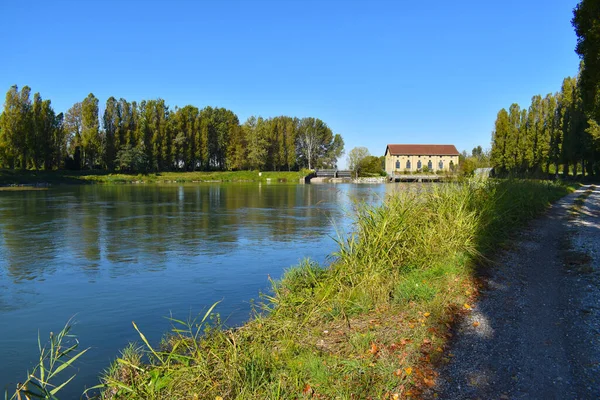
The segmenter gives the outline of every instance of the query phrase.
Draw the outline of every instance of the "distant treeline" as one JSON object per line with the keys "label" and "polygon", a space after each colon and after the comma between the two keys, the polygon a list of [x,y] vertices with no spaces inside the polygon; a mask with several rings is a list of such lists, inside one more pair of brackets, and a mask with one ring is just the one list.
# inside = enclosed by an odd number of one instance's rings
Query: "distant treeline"
{"label": "distant treeline", "polygon": [[0,115],[0,167],[28,169],[94,169],[117,170],[124,172],[263,169],[277,171],[321,167],[333,167],[343,152],[344,144],[340,134],[335,134],[322,120],[315,118],[298,118],[283,116],[267,119],[251,117],[241,125],[235,113],[227,109],[207,107],[200,109],[191,105],[170,109],[162,99],[137,102],[111,97],[107,100],[104,114],[100,118],[97,98],[91,93],[82,101],[75,104],[65,113],[56,114],[49,100],[43,100],[37,92],[31,102],[30,88],[26,86],[19,91],[15,84],[7,92],[3,111]]}
{"label": "distant treeline", "polygon": [[575,7],[572,22],[578,37],[576,52],[581,56],[582,61],[578,76],[565,78],[559,92],[542,97],[538,95],[534,96],[528,109],[522,108],[517,104],[512,104],[508,110],[502,109],[498,113],[492,138],[491,161],[497,172],[501,174],[530,174],[547,173],[600,176],[600,75],[600,2],[596,0],[583,0]]}

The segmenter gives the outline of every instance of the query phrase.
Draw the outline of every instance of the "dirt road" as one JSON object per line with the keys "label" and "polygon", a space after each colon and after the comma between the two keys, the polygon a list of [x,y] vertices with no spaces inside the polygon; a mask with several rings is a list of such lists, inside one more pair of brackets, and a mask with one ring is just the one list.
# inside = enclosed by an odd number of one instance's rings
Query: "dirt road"
{"label": "dirt road", "polygon": [[[600,190],[592,186],[585,186],[554,205],[547,214],[530,224],[512,244],[510,249],[499,255],[495,266],[486,272],[484,289],[478,302],[468,316],[458,324],[450,351],[450,361],[441,368],[437,386],[428,396],[440,399],[600,399]],[[582,194],[588,196],[582,205]]]}

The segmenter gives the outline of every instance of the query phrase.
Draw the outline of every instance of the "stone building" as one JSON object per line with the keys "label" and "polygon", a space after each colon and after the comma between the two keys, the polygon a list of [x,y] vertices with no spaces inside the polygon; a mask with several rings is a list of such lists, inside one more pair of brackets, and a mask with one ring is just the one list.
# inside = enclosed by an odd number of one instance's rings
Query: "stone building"
{"label": "stone building", "polygon": [[389,175],[430,171],[430,172],[445,171],[453,171],[457,169],[459,164],[459,153],[454,145],[440,145],[434,144],[430,145],[414,144],[388,144],[386,148],[385,157],[385,171]]}

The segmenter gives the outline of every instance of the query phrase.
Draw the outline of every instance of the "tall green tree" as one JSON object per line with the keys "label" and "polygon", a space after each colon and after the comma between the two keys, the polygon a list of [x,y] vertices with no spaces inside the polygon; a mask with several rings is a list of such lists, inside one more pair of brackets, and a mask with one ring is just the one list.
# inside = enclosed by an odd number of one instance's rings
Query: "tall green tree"
{"label": "tall green tree", "polygon": [[15,84],[8,90],[5,100],[1,125],[2,138],[0,140],[3,144],[5,162],[12,168],[19,166],[24,170],[27,166],[29,150],[27,146],[31,143],[30,137],[32,133],[32,105],[30,99],[30,87],[24,86],[20,92]]}
{"label": "tall green tree", "polygon": [[117,151],[121,146],[121,141],[124,135],[121,134],[121,116],[120,105],[116,98],[111,96],[106,103],[103,119],[104,137],[103,136],[104,146],[103,162],[106,168],[110,170],[114,169],[114,164]]}
{"label": "tall green tree", "polygon": [[260,117],[256,118],[252,116],[244,123],[243,128],[247,143],[247,154],[248,166],[252,169],[262,169],[266,163],[268,141],[267,140],[267,129],[265,121]]}
{"label": "tall green tree", "polygon": [[365,147],[355,147],[348,153],[347,160],[347,164],[349,169],[355,173],[355,177],[358,177],[363,162],[370,154],[369,150]]}
{"label": "tall green tree", "polygon": [[576,51],[583,61],[583,67],[581,73],[581,94],[584,105],[584,110],[588,112],[588,116],[597,122],[600,121],[600,0],[583,0],[574,8],[572,23],[578,38],[577,40]]}
{"label": "tall green tree", "polygon": [[99,120],[98,99],[91,93],[81,102],[81,143],[84,162],[87,167],[91,169],[95,167],[99,162],[98,158],[101,146],[101,141],[99,129]]}
{"label": "tall green tree", "polygon": [[343,152],[343,141],[340,135],[334,135],[330,128],[320,119],[308,117],[300,120],[296,139],[297,159],[300,165],[309,169],[317,167],[333,167],[337,161],[337,159]]}
{"label": "tall green tree", "polygon": [[[493,166],[498,169],[499,174],[507,172],[507,162],[512,156],[514,160],[514,155],[507,151],[507,141],[509,140],[509,136],[511,132],[511,127],[509,121],[509,113],[503,108],[498,112],[495,124],[495,128],[492,134],[492,140],[491,161]],[[511,165],[509,161],[508,165]]]}
{"label": "tall green tree", "polygon": [[64,128],[66,136],[68,151],[73,158],[74,167],[78,169],[82,167],[80,154],[81,152],[81,145],[82,141],[81,137],[82,129],[82,113],[81,102],[77,102],[66,112],[64,120]]}

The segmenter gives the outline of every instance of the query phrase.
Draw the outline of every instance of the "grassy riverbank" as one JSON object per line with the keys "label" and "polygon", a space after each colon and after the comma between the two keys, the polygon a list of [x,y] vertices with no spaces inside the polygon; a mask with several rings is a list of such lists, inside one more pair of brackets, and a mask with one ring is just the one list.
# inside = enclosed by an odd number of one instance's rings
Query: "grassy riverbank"
{"label": "grassy riverbank", "polygon": [[308,175],[309,171],[289,172],[284,171],[272,172],[242,171],[194,172],[167,172],[144,174],[113,174],[102,171],[62,171],[0,170],[0,185],[61,184],[86,184],[95,183],[106,184],[115,183],[119,184],[128,183],[168,183],[225,182],[269,182],[276,183],[281,182],[298,183],[300,179]]}
{"label": "grassy riverbank", "polygon": [[222,330],[216,316],[190,321],[172,319],[173,329],[160,344],[152,345],[141,335],[143,347],[128,347],[103,378],[105,386],[102,397],[107,399],[128,398],[283,399],[309,397],[318,398],[401,398],[414,396],[435,381],[432,365],[452,357],[445,350],[449,327],[456,315],[470,310],[470,303],[478,292],[473,269],[502,244],[516,228],[543,211],[552,202],[568,193],[568,188],[557,183],[527,181],[492,181],[441,185],[428,192],[403,192],[378,206],[357,205],[355,235],[339,243],[336,261],[326,268],[307,261],[287,271],[283,279],[273,283],[273,296],[263,296],[263,302],[253,319],[237,330]]}

